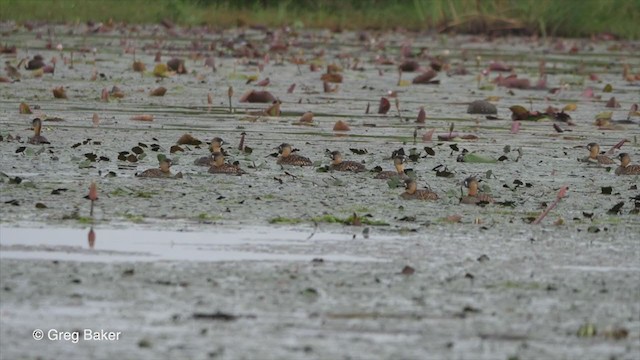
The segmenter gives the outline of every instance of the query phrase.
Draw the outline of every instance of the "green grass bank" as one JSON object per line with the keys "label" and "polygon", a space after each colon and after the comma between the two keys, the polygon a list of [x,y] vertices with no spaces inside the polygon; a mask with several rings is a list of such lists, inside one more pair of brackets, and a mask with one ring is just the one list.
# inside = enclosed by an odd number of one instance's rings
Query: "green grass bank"
{"label": "green grass bank", "polygon": [[559,36],[586,37],[601,33],[610,33],[628,39],[640,39],[640,0],[402,0],[398,1],[380,0],[353,0],[349,1],[331,0],[318,1],[304,0],[68,0],[0,0],[0,20],[64,22],[105,21],[112,19],[117,22],[138,23],[156,23],[164,18],[183,25],[209,25],[222,28],[240,25],[258,25],[275,26],[288,25],[310,28],[353,29],[391,29],[400,27],[412,30],[432,29],[437,31],[513,33],[537,33],[544,36]]}

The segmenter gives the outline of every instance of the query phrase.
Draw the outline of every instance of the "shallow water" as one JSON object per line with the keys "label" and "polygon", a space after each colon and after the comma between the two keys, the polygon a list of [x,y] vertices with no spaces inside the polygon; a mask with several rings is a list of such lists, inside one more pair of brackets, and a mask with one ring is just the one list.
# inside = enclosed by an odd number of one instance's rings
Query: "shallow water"
{"label": "shallow water", "polygon": [[[98,262],[177,261],[211,262],[222,261],[311,261],[315,259],[323,259],[329,261],[345,261],[354,262],[383,260],[373,257],[355,256],[327,253],[309,254],[307,249],[318,242],[346,241],[351,239],[348,234],[313,234],[314,239],[313,243],[304,240],[310,235],[300,230],[287,230],[279,228],[267,228],[221,229],[214,232],[191,232],[155,231],[140,229],[94,229],[95,238],[93,242],[87,241],[89,229],[23,228],[13,228],[1,227],[0,232],[0,259],[29,259]],[[299,253],[281,253],[269,249],[281,249],[287,247]],[[248,251],[255,248],[268,250],[264,252]]]}

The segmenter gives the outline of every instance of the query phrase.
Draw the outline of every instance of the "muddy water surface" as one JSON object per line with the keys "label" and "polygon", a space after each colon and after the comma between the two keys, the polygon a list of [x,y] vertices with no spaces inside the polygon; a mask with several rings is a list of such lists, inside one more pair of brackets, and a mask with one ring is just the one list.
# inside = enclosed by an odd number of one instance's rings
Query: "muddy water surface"
{"label": "muddy water surface", "polygon": [[[624,63],[637,73],[640,62],[638,42],[507,38],[490,41],[482,37],[372,33],[363,41],[358,34],[303,30],[297,35],[277,32],[277,42],[258,30],[214,32],[177,30],[172,35],[157,26],[95,34],[79,27],[37,27],[31,31],[4,23],[2,43],[17,46],[17,55],[4,54],[1,58],[16,67],[20,59],[42,53],[47,63],[57,57],[55,73],[37,77],[22,68],[20,82],[0,84],[0,181],[1,234],[0,239],[1,318],[0,339],[2,358],[247,358],[450,358],[473,359],[540,358],[637,358],[640,339],[640,222],[631,197],[638,195],[638,176],[617,177],[611,169],[579,163],[588,142],[598,142],[605,151],[623,138],[631,140],[622,147],[638,164],[640,157],[638,116],[606,130],[593,125],[598,112],[613,111],[613,120],[625,120],[631,104],[640,102],[639,84],[622,80]],[[404,201],[397,196],[403,191],[365,173],[317,172],[329,162],[325,150],[341,150],[347,159],[391,170],[390,152],[401,147],[421,153],[406,166],[415,170],[420,187],[429,186],[441,196],[437,202]],[[466,75],[439,74],[440,85],[397,84],[400,47],[410,40],[414,54],[422,49],[470,72]],[[192,161],[208,154],[207,146],[182,145],[183,151],[170,154],[171,147],[186,132],[203,141],[222,136],[230,161],[237,161],[247,173],[240,177],[209,174]],[[505,89],[476,76],[493,59],[513,65],[518,76],[537,80],[540,60],[546,61],[547,86],[561,91]],[[552,121],[523,122],[519,133],[511,134],[510,105],[521,105],[535,110],[572,105],[573,126],[558,122],[564,133],[555,132]],[[88,328],[124,332],[118,342],[32,340],[35,328],[71,331]],[[251,115],[270,105],[239,103],[242,93],[259,87],[245,82],[257,74],[257,80],[271,79],[266,89],[282,100],[280,117]],[[483,188],[506,205],[460,206],[461,181],[472,174],[481,179]],[[316,164],[308,168],[281,168],[271,155],[281,142],[291,143]],[[170,156],[183,179],[138,179],[135,173],[157,166],[157,154]],[[164,63],[175,55],[184,58],[188,74],[157,78],[151,73],[158,50]],[[342,65],[344,80],[336,92],[325,93],[320,78],[326,64]],[[497,121],[466,113],[469,101],[490,98],[498,107]],[[478,136],[478,140],[421,141],[425,131],[447,134],[452,123],[455,131]],[[569,194],[539,227],[529,224],[566,184]],[[32,118],[45,118],[43,133],[51,144],[29,145]],[[505,154],[506,160],[488,164],[455,162],[463,149],[494,160]],[[94,180],[100,189],[93,220],[89,215],[88,186]],[[135,163],[118,160],[118,153],[139,146],[145,152]],[[377,115],[378,101],[395,90],[399,107],[391,96],[391,111]],[[125,96],[100,102],[101,90],[118,86]],[[348,226],[334,222],[356,214],[368,225]],[[148,69],[144,74],[133,72],[131,48]],[[249,43],[262,54],[255,57],[233,57]],[[312,125],[295,124],[306,110],[316,113]],[[427,112],[426,124],[416,129],[415,119],[421,105]],[[52,88],[64,85],[69,99],[53,99]],[[291,44],[283,54],[268,49],[280,40]],[[454,176],[438,177],[432,169],[443,164]],[[18,114],[20,101],[31,105],[34,115]],[[333,132],[337,120],[350,124],[350,132]],[[214,55],[218,71],[204,66],[204,56]],[[160,86],[168,88],[164,97],[151,97],[148,92]],[[252,153],[237,150],[241,131]],[[90,225],[97,236],[92,250],[86,240]],[[613,95],[622,107],[609,109],[604,103]],[[152,122],[132,121],[133,115],[154,115]],[[234,89],[231,112],[226,98],[229,85]],[[299,67],[289,61],[293,56],[308,61]],[[407,264],[416,270],[411,276],[400,273]],[[416,59],[425,68],[431,62],[426,56]],[[310,62],[318,63],[320,71],[310,71]],[[96,154],[98,161],[90,162],[85,154]],[[427,156],[424,146],[432,148],[436,154]],[[582,95],[590,87],[596,97]],[[408,82],[417,74],[403,73]],[[622,201],[620,211],[608,211]],[[366,149],[358,155],[349,149]]]}

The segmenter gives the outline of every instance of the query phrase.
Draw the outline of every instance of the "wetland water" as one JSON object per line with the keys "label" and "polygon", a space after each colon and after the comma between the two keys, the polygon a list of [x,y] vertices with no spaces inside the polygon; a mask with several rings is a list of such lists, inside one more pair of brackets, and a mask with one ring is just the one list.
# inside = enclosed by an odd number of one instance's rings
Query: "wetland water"
{"label": "wetland water", "polygon": [[[40,53],[48,64],[56,57],[55,73],[40,76],[21,67],[21,81],[0,84],[0,227],[0,358],[189,358],[356,359],[389,358],[422,359],[638,358],[640,350],[640,221],[631,197],[638,195],[638,176],[615,176],[613,170],[576,161],[587,155],[586,144],[597,141],[605,151],[625,137],[630,140],[621,149],[640,163],[639,118],[604,129],[593,124],[597,114],[612,110],[612,120],[625,120],[632,104],[640,102],[640,85],[622,78],[625,63],[637,74],[640,64],[639,42],[574,39],[494,38],[401,33],[337,33],[301,30],[297,33],[229,30],[222,32],[142,26],[93,33],[83,26],[37,26],[30,31],[2,23],[2,46],[17,46],[17,54],[1,54],[11,65]],[[318,167],[330,164],[325,150],[340,150],[347,159],[392,170],[391,151],[402,148],[420,153],[405,165],[415,171],[420,188],[428,185],[441,197],[437,202],[407,201],[397,197],[403,191],[368,173],[317,172]],[[217,136],[224,139],[227,155],[247,172],[241,176],[212,175],[192,162],[208,153],[207,146],[180,145],[183,151],[169,152],[185,132],[207,142]],[[402,46],[410,42],[414,54],[426,47],[426,55],[414,59],[426,69],[434,57],[469,71],[464,75],[438,73],[439,85],[410,84],[417,73],[405,72],[397,83]],[[494,85],[495,71],[478,83],[477,74],[493,60],[502,61],[535,84],[544,59],[548,86],[561,91],[511,89]],[[87,329],[123,332],[116,342],[33,340],[32,331],[54,329],[65,332]],[[511,105],[543,111],[549,106],[572,109],[567,111],[575,125],[550,120],[522,121],[519,133],[511,134]],[[462,181],[473,174],[500,203],[480,207],[459,205]],[[287,141],[315,163],[311,168],[280,167],[270,153]],[[239,103],[240,96],[252,89],[269,91],[282,101],[280,117],[256,115],[270,104]],[[183,179],[139,179],[134,174],[157,166],[157,154],[169,156]],[[163,63],[176,56],[185,59],[186,74],[157,78],[152,73],[158,50]],[[496,121],[466,113],[469,101],[489,98],[498,108]],[[320,78],[329,63],[343,66],[343,81],[335,92],[325,92]],[[529,224],[566,184],[568,196],[538,226]],[[34,117],[45,119],[42,133],[51,144],[28,145]],[[456,162],[463,149],[489,159],[508,158],[494,163]],[[452,122],[456,132],[478,136],[475,140],[438,141],[437,135],[448,134]],[[90,201],[84,198],[93,180],[99,186],[93,221],[89,216]],[[124,97],[101,101],[101,91],[117,86]],[[358,227],[335,223],[356,213],[364,224]],[[142,74],[132,71],[133,50],[148,69]],[[138,146],[136,162],[118,159],[118,154]],[[391,108],[387,115],[376,114],[382,96],[389,97]],[[297,120],[307,110],[315,113],[312,124],[299,125]],[[51,89],[64,85],[68,99],[55,99]],[[433,169],[442,163],[453,177],[438,177]],[[427,121],[416,129],[419,107],[425,107]],[[332,131],[337,120],[346,121],[351,131]],[[242,131],[251,153],[237,150]],[[162,98],[148,95],[160,85],[168,90]],[[19,114],[19,103],[28,103],[34,114]],[[96,235],[92,249],[86,239],[91,223]],[[216,72],[204,65],[207,55],[215,58]],[[434,141],[422,142],[422,135],[435,128]],[[153,121],[131,121],[131,117],[153,114]],[[604,107],[612,95],[621,107]],[[264,89],[254,84],[267,78],[271,81]],[[294,57],[307,61],[299,67],[290,61]],[[232,85],[232,113],[226,95]],[[609,211],[623,201],[620,211]]]}

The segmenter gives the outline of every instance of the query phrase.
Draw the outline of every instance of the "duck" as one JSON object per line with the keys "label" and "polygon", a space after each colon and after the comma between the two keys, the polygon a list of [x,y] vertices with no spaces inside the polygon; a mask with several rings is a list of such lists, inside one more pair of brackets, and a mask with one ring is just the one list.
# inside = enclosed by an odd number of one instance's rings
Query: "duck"
{"label": "duck", "polygon": [[330,166],[330,170],[335,171],[344,171],[361,172],[366,171],[365,166],[361,163],[353,161],[342,161],[342,154],[338,151],[334,151],[329,154],[330,158],[331,156],[332,162]]}
{"label": "duck", "polygon": [[373,178],[378,179],[389,179],[398,177],[405,180],[409,178],[404,172],[404,164],[407,158],[403,155],[395,155],[393,158],[396,171],[381,171]]}
{"label": "duck", "polygon": [[481,203],[493,203],[494,199],[490,195],[482,193],[478,193],[478,181],[474,177],[470,177],[464,180],[464,186],[468,188],[468,195],[461,198],[459,202],[466,204],[477,205]]}
{"label": "duck", "polygon": [[209,173],[216,174],[224,174],[235,175],[239,176],[245,173],[239,166],[231,164],[225,163],[224,155],[220,152],[216,152],[212,154],[213,157],[213,161],[208,171]]}
{"label": "duck", "polygon": [[41,144],[49,144],[49,142],[45,137],[41,135],[42,121],[40,118],[35,118],[32,122],[32,126],[34,130],[34,136],[28,139],[28,143],[36,145]]}
{"label": "duck", "polygon": [[311,166],[312,162],[309,158],[296,154],[292,154],[292,146],[287,143],[282,143],[278,148],[278,152],[282,155],[277,159],[277,164],[282,165],[307,166]]}
{"label": "duck", "polygon": [[640,164],[630,165],[631,160],[628,153],[622,153],[617,156],[621,160],[621,164],[615,171],[615,175],[640,175]]}
{"label": "duck", "polygon": [[593,142],[585,146],[590,153],[588,157],[583,160],[589,162],[595,163],[603,165],[615,164],[614,160],[604,155],[600,155],[600,148],[598,144]]}
{"label": "duck", "polygon": [[407,200],[436,200],[440,198],[436,193],[429,189],[417,189],[417,184],[415,180],[411,179],[407,179],[405,182],[405,192],[400,195],[401,198]]}
{"label": "duck", "polygon": [[172,163],[171,159],[166,158],[159,161],[159,168],[147,169],[141,173],[135,175],[138,177],[153,178],[182,178],[182,173],[179,173],[174,176],[170,170]]}
{"label": "duck", "polygon": [[212,139],[209,149],[211,154],[208,156],[201,157],[195,160],[194,164],[198,166],[211,166],[213,162],[213,153],[220,153],[224,154],[224,150],[222,148],[223,143],[224,145],[224,140],[219,137],[216,137]]}

